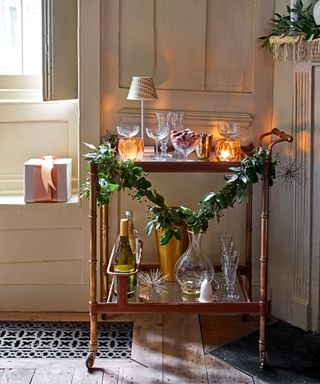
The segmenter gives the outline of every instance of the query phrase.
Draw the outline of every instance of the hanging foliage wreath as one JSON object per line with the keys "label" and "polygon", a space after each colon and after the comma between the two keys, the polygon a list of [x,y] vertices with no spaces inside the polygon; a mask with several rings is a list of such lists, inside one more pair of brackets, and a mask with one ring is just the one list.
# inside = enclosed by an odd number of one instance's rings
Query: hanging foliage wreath
{"label": "hanging foliage wreath", "polygon": [[[143,169],[130,160],[123,161],[117,157],[115,146],[115,138],[112,136],[98,147],[84,143],[93,151],[84,155],[86,161],[97,163],[97,201],[99,205],[108,204],[111,194],[116,191],[128,189],[132,198],[136,200],[145,199],[148,203],[149,219],[146,228],[149,235],[153,229],[162,229],[164,233],[160,244],[166,244],[173,236],[181,240],[181,228],[184,224],[193,233],[207,232],[209,221],[215,219],[219,221],[225,209],[233,207],[236,202],[241,202],[246,199],[247,187],[251,184],[257,183],[263,174],[264,164],[268,155],[267,150],[260,148],[253,156],[244,158],[238,167],[230,167],[230,175],[225,176],[226,183],[220,192],[208,192],[199,203],[199,208],[195,211],[183,206],[176,208],[168,207],[164,199],[152,186]],[[276,161],[271,161],[268,175],[270,187],[275,179],[275,171]],[[89,198],[90,184],[88,175],[85,182],[81,187],[83,196]]]}

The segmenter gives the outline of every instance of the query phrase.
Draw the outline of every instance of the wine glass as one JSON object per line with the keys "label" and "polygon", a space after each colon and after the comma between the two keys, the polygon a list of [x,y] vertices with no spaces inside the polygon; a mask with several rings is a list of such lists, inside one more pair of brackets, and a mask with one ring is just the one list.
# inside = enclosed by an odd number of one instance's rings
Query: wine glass
{"label": "wine glass", "polygon": [[183,111],[172,111],[171,114],[172,129],[174,130],[178,130],[178,131],[183,129],[183,125],[184,113]]}
{"label": "wine glass", "polygon": [[167,146],[169,138],[171,124],[172,124],[171,118],[172,116],[172,112],[156,112],[156,114],[157,124],[161,126],[168,126],[168,133],[165,138],[161,139],[160,142],[161,146],[160,147],[161,152],[160,157],[163,158],[169,158],[173,156],[167,152]]}
{"label": "wine glass", "polygon": [[169,126],[167,125],[159,125],[157,124],[153,126],[145,128],[147,136],[155,141],[156,150],[156,154],[154,158],[154,160],[161,160],[161,157],[159,157],[158,149],[158,145],[159,141],[165,138],[168,136],[169,130]]}
{"label": "wine glass", "polygon": [[239,295],[235,294],[234,289],[235,291],[235,284],[240,253],[233,248],[222,251],[223,264],[222,266],[225,279],[226,287],[226,293],[224,297],[225,301],[234,301],[239,299]]}
{"label": "wine glass", "polygon": [[[171,114],[171,122],[172,130],[179,131],[181,131],[183,128],[184,112],[182,111],[172,111]],[[176,158],[181,158],[182,156],[181,152],[180,152],[175,149],[173,153],[173,156]]]}

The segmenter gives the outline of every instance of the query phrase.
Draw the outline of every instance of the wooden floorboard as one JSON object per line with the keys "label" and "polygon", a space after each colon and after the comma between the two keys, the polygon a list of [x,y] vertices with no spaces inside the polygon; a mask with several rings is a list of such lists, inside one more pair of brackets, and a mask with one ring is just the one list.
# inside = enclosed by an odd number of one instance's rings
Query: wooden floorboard
{"label": "wooden floorboard", "polygon": [[35,373],[35,369],[5,369],[2,375],[1,379],[0,384],[30,384],[33,377]]}
{"label": "wooden floorboard", "polygon": [[[71,384],[101,384],[103,379],[104,371],[101,369],[97,369],[90,372],[85,368],[76,368],[73,375]],[[116,373],[115,383],[117,383],[118,370]]]}
{"label": "wooden floorboard", "polygon": [[33,378],[31,382],[31,384],[71,384],[74,372],[74,368],[58,368],[54,369],[46,368],[47,369],[42,368],[36,370]]}
{"label": "wooden floorboard", "polygon": [[163,333],[163,382],[168,383],[166,382],[181,384],[193,383],[198,384],[207,383],[207,375],[201,337],[201,332],[199,320],[199,316],[193,314],[186,316],[182,316],[179,314],[164,314]]}
{"label": "wooden floorboard", "polygon": [[[108,315],[106,321],[134,321],[132,351],[131,360],[109,359],[96,359],[93,370],[87,372],[84,359],[0,359],[0,384],[140,384],[158,383],[183,384],[213,384],[217,383],[228,384],[234,383],[241,384],[253,384],[252,378],[237,370],[211,355],[205,351],[216,348],[256,329],[257,325],[255,319],[250,319],[244,323],[240,317],[226,316],[201,316],[199,321],[199,315],[163,314]],[[0,319],[5,320],[62,321],[86,321],[88,314],[26,314],[8,313],[0,315]]]}
{"label": "wooden floorboard", "polygon": [[86,368],[76,368],[73,375],[72,384],[118,384],[119,368],[99,369],[94,369],[89,372]]}

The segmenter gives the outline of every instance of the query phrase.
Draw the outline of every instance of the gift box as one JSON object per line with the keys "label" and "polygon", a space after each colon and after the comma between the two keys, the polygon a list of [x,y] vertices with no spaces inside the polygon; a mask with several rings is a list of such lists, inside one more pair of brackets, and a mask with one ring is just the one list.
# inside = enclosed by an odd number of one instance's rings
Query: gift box
{"label": "gift box", "polygon": [[31,159],[24,163],[24,202],[67,202],[71,196],[72,192],[71,182],[72,178],[72,159],[68,158],[59,158],[57,159],[52,156],[45,156],[41,159]]}

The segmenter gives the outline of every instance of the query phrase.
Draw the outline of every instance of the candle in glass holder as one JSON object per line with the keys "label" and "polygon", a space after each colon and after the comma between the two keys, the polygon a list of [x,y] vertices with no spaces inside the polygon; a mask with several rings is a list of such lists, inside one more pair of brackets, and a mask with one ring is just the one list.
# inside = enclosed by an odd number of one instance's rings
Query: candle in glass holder
{"label": "candle in glass holder", "polygon": [[212,144],[212,135],[210,134],[200,134],[199,137],[199,143],[196,149],[196,154],[198,158],[198,159],[205,160],[203,159],[208,159],[210,156]]}
{"label": "candle in glass holder", "polygon": [[221,139],[216,142],[215,153],[216,156],[219,161],[227,161],[229,162],[236,161],[240,160],[241,151],[240,144],[240,140],[236,139]]}
{"label": "candle in glass holder", "polygon": [[144,150],[144,144],[142,138],[127,137],[123,137],[119,139],[118,146],[118,152],[122,160],[141,160],[143,156]]}

